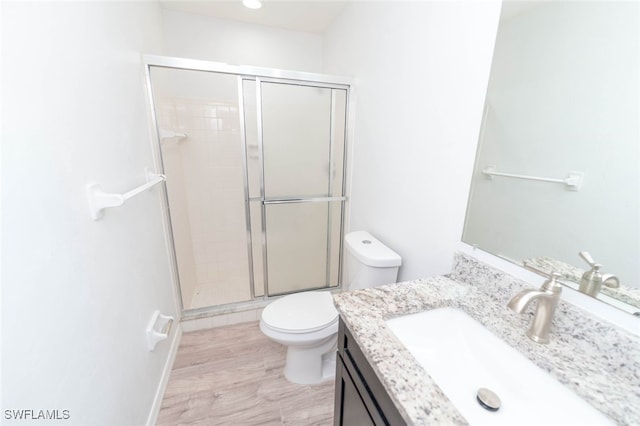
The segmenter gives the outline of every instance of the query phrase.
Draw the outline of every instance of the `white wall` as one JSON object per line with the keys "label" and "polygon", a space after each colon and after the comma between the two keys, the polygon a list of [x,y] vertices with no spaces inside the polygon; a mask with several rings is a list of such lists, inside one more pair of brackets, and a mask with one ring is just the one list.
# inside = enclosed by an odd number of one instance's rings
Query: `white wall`
{"label": "white wall", "polygon": [[325,35],[324,58],[325,72],[354,76],[357,100],[351,203],[351,230],[366,229],[404,257],[399,279],[404,280],[450,272],[453,254],[461,237],[469,186],[500,8],[500,2],[445,2],[412,2],[356,3],[348,5]]}
{"label": "white wall", "polygon": [[3,213],[2,232],[2,266],[3,418],[5,409],[68,409],[72,420],[64,424],[145,424],[168,353],[168,342],[161,343],[153,353],[146,349],[145,329],[154,309],[176,316],[161,214],[160,187],[140,195],[119,208],[109,210],[101,221],[91,221],[84,186],[90,180],[98,181],[106,191],[126,191],[144,182],[144,167],[153,165],[140,62],[140,52],[160,53],[161,25],[157,3],[150,2],[3,3],[2,30],[3,87],[2,172]]}
{"label": "white wall", "polygon": [[166,55],[219,62],[235,65],[246,65],[312,72],[320,72],[322,68],[322,35],[266,27],[165,9],[162,11],[163,17],[166,51]]}
{"label": "white wall", "polygon": [[[470,219],[465,230],[465,241],[487,250],[519,261],[537,256],[548,256],[585,269],[587,265],[578,256],[578,251],[587,250],[600,263],[604,264],[603,272],[616,274],[625,285],[640,286],[640,208],[639,79],[640,71],[639,4],[635,2],[543,2],[500,24],[487,101],[489,107],[470,206]],[[498,178],[491,181],[481,174],[482,168],[493,164],[500,171],[529,175],[563,178],[572,170],[585,172],[584,184],[579,192],[567,191],[562,185]]]}

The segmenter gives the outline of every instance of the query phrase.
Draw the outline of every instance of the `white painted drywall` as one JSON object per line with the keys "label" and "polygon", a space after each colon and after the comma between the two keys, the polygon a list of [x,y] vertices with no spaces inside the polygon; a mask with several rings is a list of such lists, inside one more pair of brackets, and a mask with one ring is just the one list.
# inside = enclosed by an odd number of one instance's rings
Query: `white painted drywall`
{"label": "white painted drywall", "polygon": [[[535,6],[501,23],[487,99],[487,117],[479,156],[464,241],[490,252],[520,261],[539,256],[548,256],[585,269],[587,265],[577,255],[585,249],[604,267],[603,272],[616,274],[625,285],[640,286],[640,149],[639,143],[640,37],[639,26],[640,6],[637,2],[538,2]],[[572,170],[585,172],[584,184],[579,192],[568,191],[563,185],[501,178],[487,180],[480,170],[490,165],[497,165],[497,171],[562,179]]]}
{"label": "white painted drywall", "polygon": [[322,35],[279,29],[171,10],[164,9],[162,13],[163,17],[166,51],[166,55],[227,63],[233,65],[248,65],[309,72],[320,72],[322,68]]}
{"label": "white painted drywall", "polygon": [[177,315],[161,216],[160,186],[133,198],[122,207],[108,210],[100,222],[90,219],[84,184],[94,179],[108,191],[123,192],[144,183],[144,168],[153,166],[142,76],[140,52],[161,53],[160,10],[155,2],[2,2],[2,23],[3,147],[2,170],[3,217],[2,228],[2,340],[3,344],[2,413],[6,409],[69,410],[70,420],[64,424],[85,425],[145,424],[170,350],[166,341],[159,344],[154,353],[147,350],[145,330],[154,310]]}
{"label": "white painted drywall", "polygon": [[461,236],[470,181],[501,2],[446,2],[373,2],[349,4],[324,36],[324,68],[327,73],[354,76],[357,101],[351,199],[351,229],[369,231],[404,257],[399,279],[405,280],[450,272],[453,255]]}

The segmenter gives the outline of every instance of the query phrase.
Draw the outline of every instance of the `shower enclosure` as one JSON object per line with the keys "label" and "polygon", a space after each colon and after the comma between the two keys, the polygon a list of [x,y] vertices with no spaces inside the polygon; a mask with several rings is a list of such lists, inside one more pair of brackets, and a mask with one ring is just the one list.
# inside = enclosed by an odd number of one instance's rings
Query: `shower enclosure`
{"label": "shower enclosure", "polygon": [[201,61],[145,55],[150,99],[158,135],[157,161],[166,176],[166,215],[183,310],[188,314],[293,292],[336,287],[340,285],[345,202],[346,137],[350,86],[345,78],[258,68],[238,67]]}

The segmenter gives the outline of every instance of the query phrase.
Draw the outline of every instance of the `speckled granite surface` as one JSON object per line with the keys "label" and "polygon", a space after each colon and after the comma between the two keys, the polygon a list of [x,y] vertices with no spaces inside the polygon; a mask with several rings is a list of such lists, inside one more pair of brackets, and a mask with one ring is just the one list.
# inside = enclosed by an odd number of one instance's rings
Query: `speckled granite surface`
{"label": "speckled granite surface", "polygon": [[335,303],[343,319],[407,422],[415,425],[438,424],[467,424],[466,420],[461,416],[425,371],[418,365],[413,357],[386,327],[384,321],[390,318],[445,306],[455,307],[463,310],[592,405],[619,424],[634,425],[640,424],[640,338],[603,323],[570,304],[560,301],[551,332],[551,342],[547,345],[536,344],[525,336],[530,320],[530,315],[517,315],[505,307],[507,303],[519,290],[531,287],[521,281],[463,254],[457,254],[453,272],[447,276],[430,278],[333,295]]}

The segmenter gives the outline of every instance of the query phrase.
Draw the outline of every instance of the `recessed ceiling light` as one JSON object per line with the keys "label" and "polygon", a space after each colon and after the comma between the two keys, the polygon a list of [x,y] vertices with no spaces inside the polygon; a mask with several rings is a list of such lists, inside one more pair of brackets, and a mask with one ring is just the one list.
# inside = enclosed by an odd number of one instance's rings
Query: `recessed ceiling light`
{"label": "recessed ceiling light", "polygon": [[262,7],[262,2],[259,0],[242,0],[243,5],[248,8],[253,9],[258,9]]}

